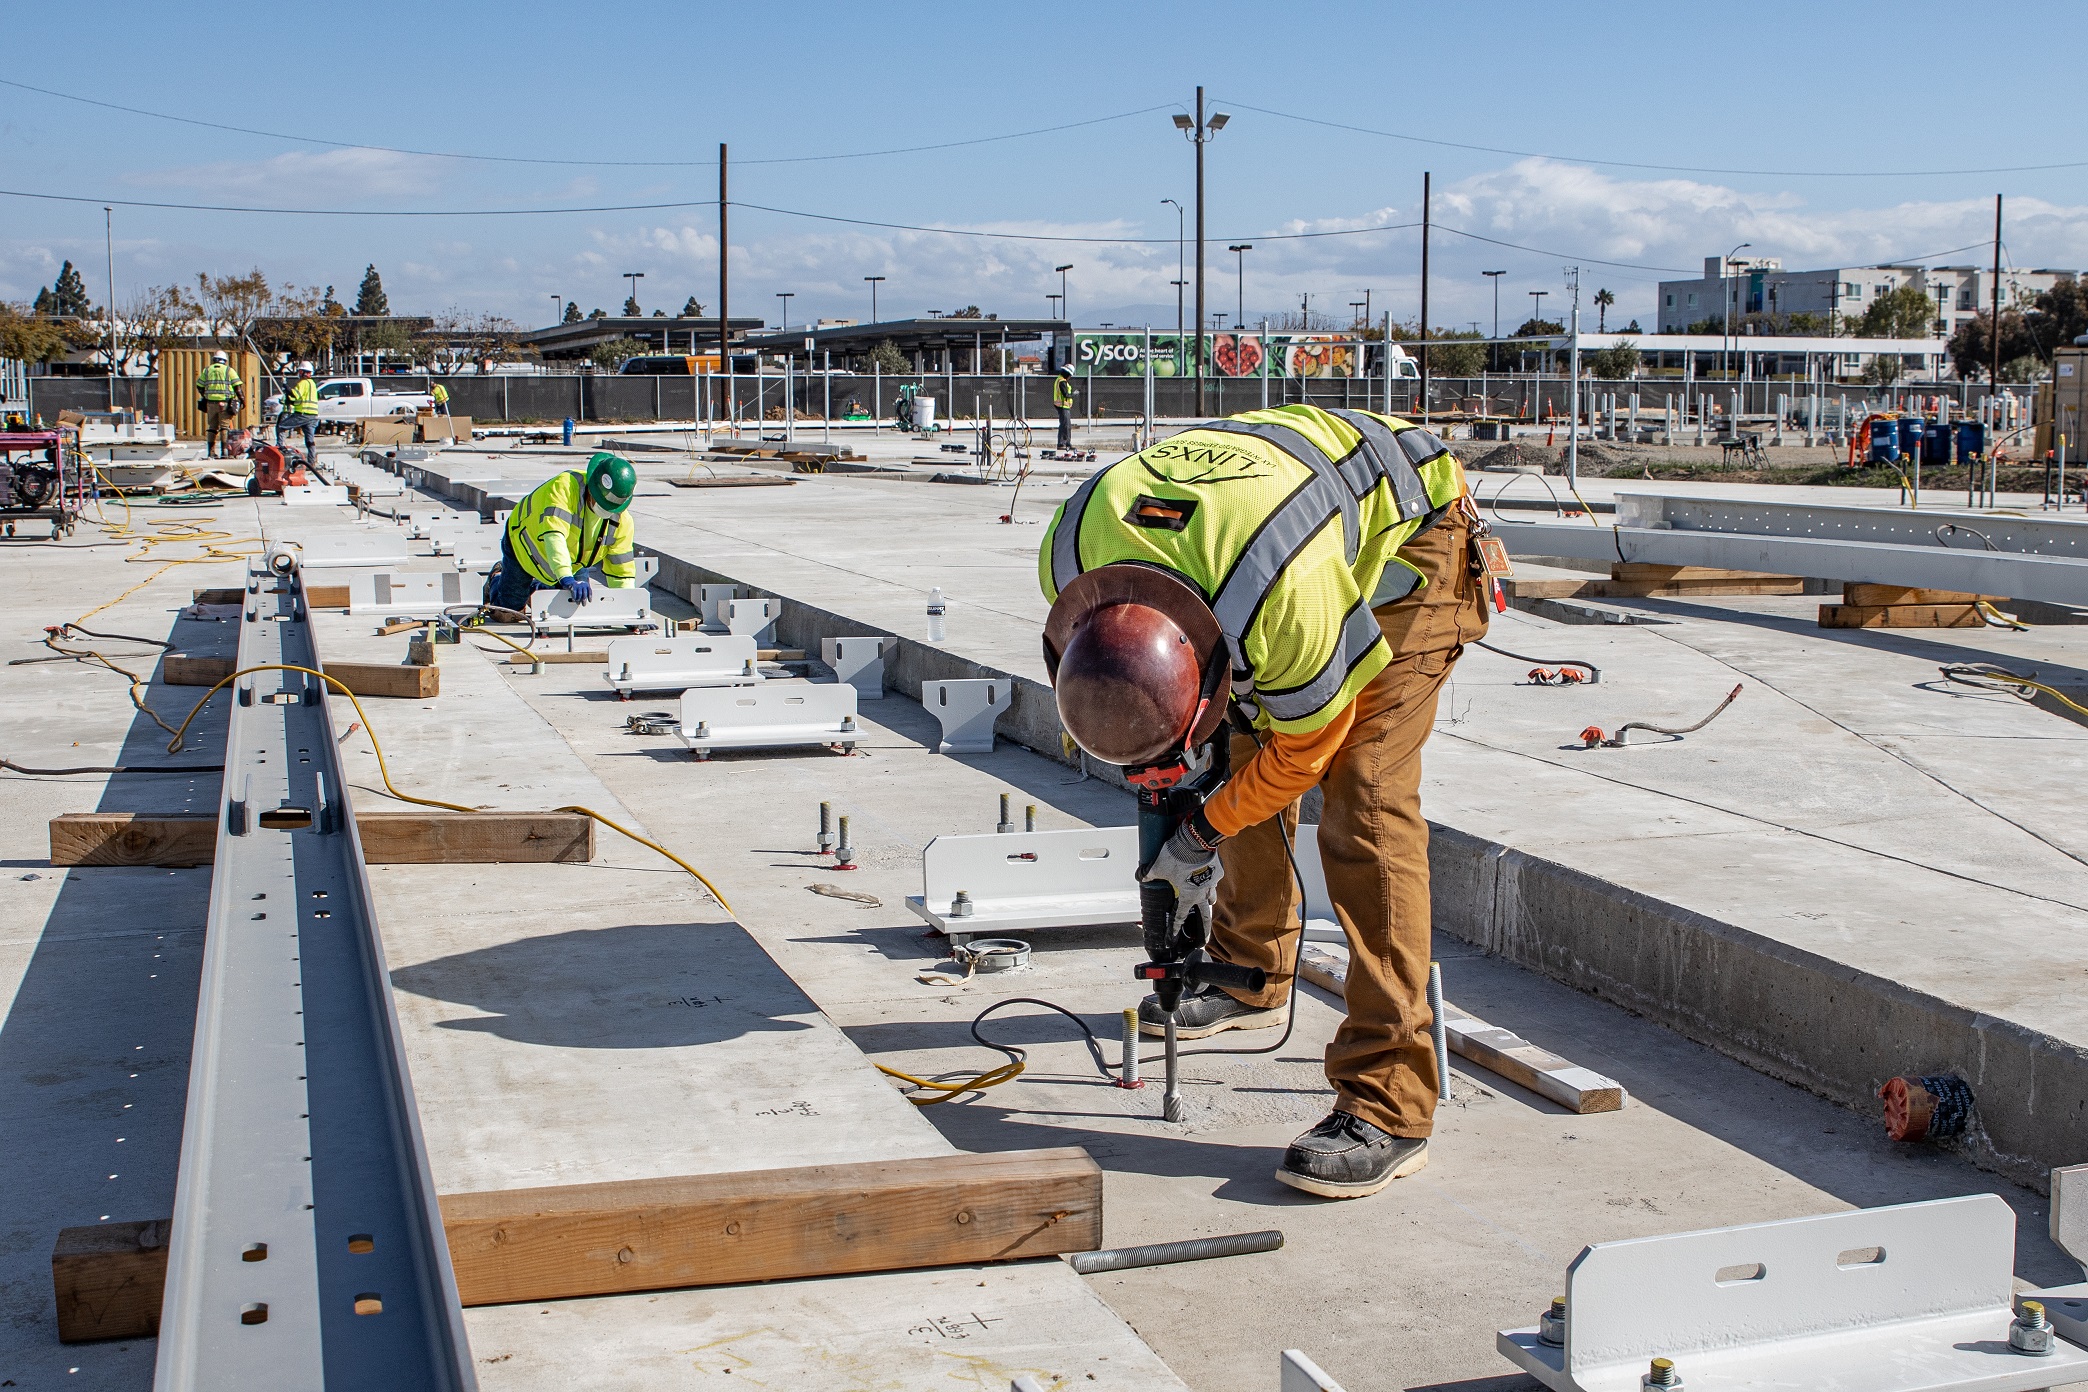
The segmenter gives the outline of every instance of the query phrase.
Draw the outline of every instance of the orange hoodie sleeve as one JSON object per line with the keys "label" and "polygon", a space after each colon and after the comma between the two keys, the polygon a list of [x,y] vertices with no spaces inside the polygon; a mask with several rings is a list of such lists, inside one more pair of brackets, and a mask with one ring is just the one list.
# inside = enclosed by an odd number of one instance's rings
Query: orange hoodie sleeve
{"label": "orange hoodie sleeve", "polygon": [[1277,814],[1318,782],[1346,739],[1357,715],[1353,701],[1325,726],[1304,735],[1275,731],[1249,761],[1234,773],[1204,805],[1203,812],[1212,829],[1228,838]]}

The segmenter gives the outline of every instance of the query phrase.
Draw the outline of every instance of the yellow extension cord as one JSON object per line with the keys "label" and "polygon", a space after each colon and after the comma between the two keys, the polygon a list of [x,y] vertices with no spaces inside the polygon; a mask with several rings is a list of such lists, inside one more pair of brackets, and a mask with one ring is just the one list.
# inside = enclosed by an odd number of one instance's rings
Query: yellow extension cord
{"label": "yellow extension cord", "polygon": [[[186,730],[214,694],[242,676],[265,671],[293,671],[320,678],[351,702],[372,744],[384,788],[390,796],[407,803],[461,812],[475,812],[483,809],[405,794],[392,783],[382,748],[373,725],[356,695],[339,680],[318,670],[291,664],[263,664],[235,670],[206,691],[183,721],[166,748],[169,754],[180,752]],[[665,857],[697,879],[728,914],[735,913],[727,900],[711,881],[692,865],[654,841],[589,808],[571,804],[554,810],[584,815]]]}
{"label": "yellow extension cord", "polygon": [[989,1088],[1010,1081],[1025,1070],[1026,1064],[1020,1061],[1001,1065],[960,1083],[944,1083],[923,1078],[880,1064],[874,1065],[880,1073],[902,1080],[917,1087],[934,1090],[934,1095],[923,1097],[915,1096],[908,1099],[917,1106],[927,1106],[944,1102],[961,1093]]}

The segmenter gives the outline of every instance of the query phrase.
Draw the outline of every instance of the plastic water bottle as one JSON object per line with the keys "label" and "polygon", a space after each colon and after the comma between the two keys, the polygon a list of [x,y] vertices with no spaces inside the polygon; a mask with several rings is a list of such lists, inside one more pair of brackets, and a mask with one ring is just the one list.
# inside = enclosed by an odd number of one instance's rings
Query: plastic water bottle
{"label": "plastic water bottle", "polygon": [[563,444],[569,447],[572,443],[575,423],[572,418],[564,418],[563,423]]}
{"label": "plastic water bottle", "polygon": [[946,603],[944,593],[940,587],[932,587],[927,605],[927,635],[930,642],[942,642],[945,638],[945,627]]}

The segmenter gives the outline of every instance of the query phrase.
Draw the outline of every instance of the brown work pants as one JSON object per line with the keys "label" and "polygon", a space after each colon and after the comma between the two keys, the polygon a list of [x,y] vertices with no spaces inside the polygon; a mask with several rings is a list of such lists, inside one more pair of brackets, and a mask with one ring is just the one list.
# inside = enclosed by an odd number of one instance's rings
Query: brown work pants
{"label": "brown work pants", "polygon": [[[1354,724],[1321,781],[1325,808],[1317,836],[1327,888],[1351,951],[1346,986],[1347,1017],[1325,1053],[1326,1074],[1337,1094],[1336,1106],[1398,1137],[1430,1136],[1438,1076],[1425,995],[1431,951],[1428,828],[1420,807],[1421,750],[1433,726],[1439,691],[1466,643],[1485,635],[1487,581],[1468,572],[1468,525],[1454,514],[1409,544],[1401,554],[1428,577],[1428,584],[1375,612],[1394,659],[1358,696]],[[1213,924],[1213,956],[1267,972],[1266,990],[1248,1003],[1278,1009],[1289,994],[1299,932],[1298,890],[1276,817],[1224,841],[1220,853],[1224,869]],[[1235,733],[1230,751],[1235,768],[1254,754],[1256,741]],[[1295,837],[1299,809],[1295,803],[1280,814],[1284,831]]]}
{"label": "brown work pants", "polygon": [[218,455],[221,438],[227,437],[236,427],[239,408],[231,402],[222,403],[212,402],[203,404],[206,438],[206,458]]}

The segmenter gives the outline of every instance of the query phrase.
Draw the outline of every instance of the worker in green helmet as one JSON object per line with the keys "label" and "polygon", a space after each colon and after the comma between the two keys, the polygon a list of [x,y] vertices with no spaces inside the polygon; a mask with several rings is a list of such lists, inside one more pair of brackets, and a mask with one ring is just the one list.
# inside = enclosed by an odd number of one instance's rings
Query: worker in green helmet
{"label": "worker in green helmet", "polygon": [[582,470],[560,472],[536,487],[514,509],[504,530],[501,563],[487,576],[486,603],[521,612],[533,592],[554,588],[566,590],[581,604],[589,602],[595,582],[586,573],[598,569],[603,583],[612,588],[634,587],[637,582],[633,527],[628,510],[638,481],[632,463],[618,455],[598,451]]}

